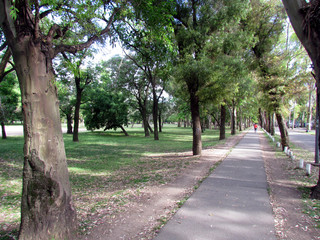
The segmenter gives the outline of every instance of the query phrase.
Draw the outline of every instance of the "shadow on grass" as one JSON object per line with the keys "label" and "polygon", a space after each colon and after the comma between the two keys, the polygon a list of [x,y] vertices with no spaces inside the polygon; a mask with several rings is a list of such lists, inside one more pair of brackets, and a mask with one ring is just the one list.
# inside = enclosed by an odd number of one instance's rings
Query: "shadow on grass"
{"label": "shadow on grass", "polygon": [[[174,156],[178,152],[192,151],[192,128],[175,128],[164,128],[159,141],[153,140],[153,135],[146,138],[141,128],[127,129],[130,136],[126,137],[123,133],[116,131],[79,133],[80,142],[72,142],[72,135],[64,135],[65,145],[71,184],[76,201],[82,197],[90,199],[92,195],[105,192],[120,192],[128,188],[145,184],[164,184],[181,169],[187,167],[195,159],[192,155],[180,156]],[[23,159],[23,137],[11,137],[6,140],[0,140],[1,186],[9,186],[9,183],[15,184],[15,191],[11,193],[8,188],[0,188],[0,203],[7,208],[14,206],[14,212],[20,212],[20,204],[15,204],[20,202],[21,194],[21,182]],[[203,135],[203,147],[215,145],[218,141],[218,130],[207,130]],[[13,238],[1,238],[3,236],[9,236],[13,230],[13,236],[18,228],[3,230],[5,225],[16,226],[19,219],[9,221],[5,220],[0,221],[0,239],[15,239]],[[8,198],[4,199],[5,194]],[[86,204],[85,201],[80,204]],[[166,156],[162,155],[167,152]]]}

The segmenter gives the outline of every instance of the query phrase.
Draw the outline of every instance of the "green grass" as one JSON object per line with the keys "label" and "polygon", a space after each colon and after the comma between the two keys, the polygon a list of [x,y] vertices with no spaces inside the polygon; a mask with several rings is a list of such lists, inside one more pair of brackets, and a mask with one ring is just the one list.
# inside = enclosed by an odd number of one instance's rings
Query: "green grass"
{"label": "green grass", "polygon": [[[171,171],[175,174],[176,169],[188,167],[190,163],[188,159],[173,158],[169,161],[159,161],[161,154],[168,153],[172,154],[192,150],[192,129],[167,125],[163,128],[163,132],[159,134],[160,141],[154,141],[152,133],[148,138],[144,137],[143,128],[128,128],[129,137],[124,136],[121,132],[117,131],[79,133],[80,142],[72,142],[72,135],[64,135],[65,146],[72,189],[75,200],[76,207],[80,216],[104,207],[107,201],[107,192],[110,191],[109,199],[115,199],[115,196],[122,195],[117,198],[119,202],[119,208],[126,202],[126,198],[132,197],[117,185],[119,181],[137,188],[140,186],[149,182],[156,182],[159,184],[167,183],[166,174]],[[6,140],[0,139],[0,237],[9,232],[5,230],[15,225],[17,226],[20,220],[20,206],[22,183],[23,153],[23,145],[24,141],[23,137],[9,137]],[[218,143],[219,130],[206,130],[202,135],[202,143],[204,148],[213,146]],[[86,202],[82,199],[89,199],[96,197],[97,201]],[[15,232],[17,228],[13,228],[10,232]],[[81,222],[86,222],[86,219]]]}

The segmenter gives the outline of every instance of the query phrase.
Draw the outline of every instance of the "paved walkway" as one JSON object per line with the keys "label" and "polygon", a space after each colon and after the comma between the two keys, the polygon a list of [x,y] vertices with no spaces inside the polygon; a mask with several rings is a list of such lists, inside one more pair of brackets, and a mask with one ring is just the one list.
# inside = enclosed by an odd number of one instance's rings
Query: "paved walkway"
{"label": "paved walkway", "polygon": [[222,163],[201,185],[169,222],[161,230],[158,236],[153,239],[158,240],[251,240],[275,239],[274,221],[268,195],[267,188],[266,175],[259,142],[259,134],[250,130]]}

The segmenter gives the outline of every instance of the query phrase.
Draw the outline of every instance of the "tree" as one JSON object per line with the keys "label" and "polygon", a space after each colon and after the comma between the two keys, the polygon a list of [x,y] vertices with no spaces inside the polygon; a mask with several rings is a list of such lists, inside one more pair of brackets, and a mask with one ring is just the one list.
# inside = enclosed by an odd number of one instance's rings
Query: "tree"
{"label": "tree", "polygon": [[72,123],[73,116],[75,103],[74,102],[74,85],[72,84],[63,77],[61,77],[61,73],[60,71],[59,81],[57,81],[58,94],[60,110],[63,115],[65,115],[65,117],[67,121],[67,134],[73,134]]}
{"label": "tree", "polygon": [[[141,115],[142,120],[145,134],[145,137],[149,137],[150,133],[148,128],[149,124],[148,122],[149,108],[150,86],[150,82],[146,78],[143,71],[131,60],[127,57],[123,58],[119,57],[115,57],[106,62],[107,63],[102,63],[102,67],[109,69],[112,83],[116,88],[121,88],[122,93],[127,93],[133,96],[135,100],[136,104],[131,104],[137,107]],[[130,100],[132,98],[127,98]]]}
{"label": "tree", "polygon": [[84,119],[85,125],[88,130],[93,130],[97,129],[104,128],[104,130],[121,128],[124,134],[128,137],[128,134],[123,126],[128,126],[128,106],[125,100],[125,96],[120,93],[108,91],[105,87],[97,88],[93,88],[92,91],[88,97],[88,101],[84,107]]}
{"label": "tree", "polygon": [[[262,103],[266,110],[266,117],[262,118],[264,113],[260,112],[260,124],[268,130],[270,131],[270,122],[269,120],[275,111],[281,136],[282,147],[289,146],[289,139],[282,112],[283,110],[283,100],[286,93],[284,89],[286,86],[287,70],[286,68],[287,64],[285,56],[282,52],[278,53],[274,50],[284,29],[284,21],[285,17],[281,7],[275,2],[270,1],[268,2],[257,0],[251,2],[252,6],[252,9],[246,20],[242,24],[243,28],[254,33],[256,41],[252,48],[255,59],[253,67],[258,70],[258,79],[260,91],[262,92]],[[265,119],[268,121],[263,121]]]}
{"label": "tree", "polygon": [[[246,13],[248,1],[226,1],[222,0],[216,1],[200,1],[190,0],[188,1],[177,1],[176,12],[174,19],[175,35],[177,44],[179,59],[178,65],[180,69],[181,78],[184,81],[189,94],[191,112],[193,129],[193,155],[200,155],[202,150],[201,133],[200,106],[200,96],[199,92],[204,88],[211,78],[211,66],[210,57],[206,57],[211,50],[215,50],[219,45],[215,46],[215,40],[227,27],[229,23],[238,24],[240,20]],[[211,45],[208,51],[207,45]]]}
{"label": "tree", "polygon": [[2,138],[5,139],[7,138],[5,128],[5,124],[9,122],[9,121],[13,121],[15,117],[15,111],[17,110],[18,104],[18,100],[19,94],[15,91],[16,81],[16,75],[13,73],[9,73],[11,74],[7,74],[3,82],[0,83],[0,121],[2,132]]}
{"label": "tree", "polygon": [[80,68],[86,56],[91,55],[86,48],[85,50],[77,53],[72,56],[66,53],[62,53],[64,60],[61,64],[67,65],[67,69],[72,72],[74,78],[76,94],[74,112],[74,122],[73,139],[74,143],[79,141],[79,133],[78,135],[80,116],[80,108],[82,103],[82,99],[85,88],[93,81],[94,77],[94,72],[93,68],[88,67],[84,70]]}
{"label": "tree", "polygon": [[164,70],[171,62],[172,55],[173,53],[171,35],[172,37],[172,30],[170,22],[172,17],[173,1],[162,1],[152,0],[151,3],[144,2],[139,5],[147,10],[148,18],[144,18],[140,13],[133,12],[131,18],[129,15],[124,18],[122,22],[114,27],[119,36],[120,39],[127,50],[135,52],[126,55],[128,56],[144,74],[147,80],[150,84],[152,94],[153,104],[152,110],[154,127],[154,140],[159,140],[158,121],[159,101],[165,88],[167,80],[162,74]]}
{"label": "tree", "polygon": [[[320,103],[319,105],[320,93],[320,89],[319,85],[320,81],[320,34],[319,30],[320,26],[320,6],[318,0],[305,1],[307,0],[282,0],[284,6],[286,10],[288,16],[297,36],[306,50],[312,62],[314,71],[314,76],[316,81],[317,89],[317,98],[316,125],[319,125]],[[320,199],[320,167],[319,169],[319,179],[316,186],[314,188],[312,193],[312,197]],[[320,139],[319,128],[317,127],[316,142],[319,146],[316,146],[316,162],[318,157]]]}
{"label": "tree", "polygon": [[[25,138],[24,153],[23,185],[21,209],[21,221],[19,239],[72,239],[76,229],[76,214],[73,206],[64,146],[62,135],[58,102],[52,61],[60,52],[69,52],[73,53],[89,47],[94,41],[101,40],[110,32],[110,27],[114,20],[115,16],[119,11],[121,3],[94,1],[87,1],[85,5],[81,3],[62,1],[28,1],[20,0],[14,1],[0,0],[0,25],[6,39],[5,44],[10,49],[13,59],[20,86]],[[68,43],[68,35],[76,31],[84,41],[77,44]]]}

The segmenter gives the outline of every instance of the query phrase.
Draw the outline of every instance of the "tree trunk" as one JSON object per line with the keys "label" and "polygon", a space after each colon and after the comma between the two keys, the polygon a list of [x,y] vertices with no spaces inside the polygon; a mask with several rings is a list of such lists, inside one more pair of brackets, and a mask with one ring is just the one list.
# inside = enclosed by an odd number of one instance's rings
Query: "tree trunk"
{"label": "tree trunk", "polygon": [[59,102],[57,96],[57,91],[54,80],[54,75],[51,58],[45,56],[40,44],[33,42],[30,36],[26,35],[19,40],[21,41],[11,48],[20,85],[24,128],[24,137],[25,141],[24,148],[23,187],[22,193],[21,212],[21,221],[19,239],[74,239],[76,227],[76,214],[73,206],[63,138],[60,121]]}
{"label": "tree trunk", "polygon": [[146,123],[148,128],[151,133],[153,133],[153,130],[149,123],[149,121],[146,122],[148,123]]}
{"label": "tree trunk", "polygon": [[307,126],[306,130],[308,133],[311,129],[312,117],[312,93],[310,89],[309,92],[309,102],[308,109],[307,122]]}
{"label": "tree trunk", "polygon": [[159,132],[162,132],[162,122],[161,115],[161,111],[159,111],[159,117],[158,115],[159,121]]}
{"label": "tree trunk", "polygon": [[236,109],[234,101],[233,102],[232,107],[231,122],[231,135],[235,135],[236,133]]}
{"label": "tree trunk", "polygon": [[67,121],[67,134],[71,134],[73,133],[72,124],[72,115],[73,114],[69,113],[67,115],[66,113]]}
{"label": "tree trunk", "polygon": [[239,131],[243,131],[243,120],[242,111],[241,110],[237,113],[239,113],[238,116],[239,122],[238,127],[239,125]]}
{"label": "tree trunk", "polygon": [[129,135],[123,126],[120,126],[120,127],[125,135],[125,136],[129,136]]}
{"label": "tree trunk", "polygon": [[193,151],[193,155],[201,155],[202,150],[201,131],[201,123],[200,116],[199,103],[199,99],[197,95],[195,90],[194,92],[192,88],[191,92],[189,89],[190,96],[191,112],[192,119],[193,133],[193,148],[192,146]]}
{"label": "tree trunk", "polygon": [[152,89],[153,95],[153,114],[154,130],[154,140],[159,140],[158,127],[158,121],[157,123],[158,115],[158,100],[156,90],[154,85],[153,87],[153,91]]}
{"label": "tree trunk", "polygon": [[142,106],[140,106],[139,110],[141,114],[142,120],[142,124],[144,129],[145,137],[150,137],[150,133],[148,127],[149,124],[148,123],[147,113],[146,108],[145,108]]}
{"label": "tree trunk", "polygon": [[276,114],[272,113],[271,116],[271,124],[270,131],[271,129],[270,133],[273,137],[275,134],[275,120],[274,115]]}
{"label": "tree trunk", "polygon": [[178,128],[182,127],[181,126],[181,119],[178,119]]}
{"label": "tree trunk", "polygon": [[207,115],[208,119],[208,124],[207,128],[211,130],[212,128],[212,116],[209,114]]}
{"label": "tree trunk", "polygon": [[284,151],[284,147],[289,147],[289,138],[287,128],[283,119],[282,115],[280,113],[276,113],[277,122],[278,122],[279,129],[281,136],[281,142],[282,148]]}
{"label": "tree trunk", "polygon": [[220,135],[219,140],[221,140],[225,139],[225,131],[226,115],[226,109],[225,105],[221,104],[221,115],[220,130]]}
{"label": "tree trunk", "polygon": [[263,126],[263,119],[262,110],[263,109],[259,108],[259,124],[262,128]]}
{"label": "tree trunk", "polygon": [[1,123],[2,135],[2,139],[7,139],[5,128],[5,125],[3,121]]}
{"label": "tree trunk", "polygon": [[74,142],[78,142],[79,140],[78,132],[79,130],[79,123],[80,113],[80,109],[82,94],[82,90],[84,90],[80,87],[80,83],[81,79],[80,77],[75,77],[76,89],[76,102],[75,106],[74,121],[74,125],[73,140]]}

